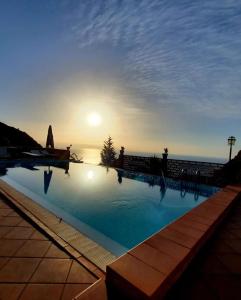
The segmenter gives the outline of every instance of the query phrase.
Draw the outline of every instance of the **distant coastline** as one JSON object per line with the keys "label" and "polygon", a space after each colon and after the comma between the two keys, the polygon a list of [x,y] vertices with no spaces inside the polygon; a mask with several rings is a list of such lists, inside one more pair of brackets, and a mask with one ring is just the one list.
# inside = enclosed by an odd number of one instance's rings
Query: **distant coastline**
{"label": "distant coastline", "polygon": [[[212,162],[217,163],[226,163],[228,160],[226,158],[218,157],[209,157],[203,156],[185,155],[174,154],[170,154],[169,153],[168,158],[171,159],[187,160],[194,161]],[[131,155],[148,156],[152,156],[156,155],[157,157],[161,157],[161,154],[157,154],[148,152],[136,152],[128,151],[125,153]]]}
{"label": "distant coastline", "polygon": [[[71,152],[75,153],[82,158],[85,163],[98,164],[100,161],[100,150],[99,148],[87,147],[81,147],[79,148],[73,148]],[[218,157],[209,157],[201,156],[185,155],[169,154],[168,158],[173,159],[187,160],[196,161],[208,162],[219,163],[226,163],[227,159],[226,158]],[[148,157],[156,155],[157,157],[161,157],[161,153],[159,154],[148,152],[142,152],[126,151],[126,154],[131,155],[144,156]]]}

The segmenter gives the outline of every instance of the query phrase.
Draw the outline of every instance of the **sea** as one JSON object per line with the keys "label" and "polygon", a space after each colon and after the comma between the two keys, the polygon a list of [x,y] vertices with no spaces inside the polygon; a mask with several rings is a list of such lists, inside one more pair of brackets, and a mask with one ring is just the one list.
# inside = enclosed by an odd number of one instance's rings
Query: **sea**
{"label": "sea", "polygon": [[[85,163],[94,164],[99,164],[100,162],[100,155],[101,149],[97,148],[92,148],[85,147],[81,148],[71,149],[71,153],[76,153],[80,159],[84,161]],[[167,158],[174,159],[186,160],[195,161],[209,162],[218,163],[225,163],[229,160],[225,159],[227,158],[217,157],[193,156],[189,155],[169,154]],[[132,155],[149,157],[151,156],[162,157],[162,154],[160,153],[142,152],[126,151],[125,154]]]}

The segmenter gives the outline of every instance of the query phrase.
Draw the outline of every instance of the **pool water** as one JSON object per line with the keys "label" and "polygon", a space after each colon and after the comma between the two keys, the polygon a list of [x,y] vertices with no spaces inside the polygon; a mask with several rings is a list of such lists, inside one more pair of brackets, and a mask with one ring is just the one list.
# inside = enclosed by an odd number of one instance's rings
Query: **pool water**
{"label": "pool water", "polygon": [[54,213],[111,252],[116,255],[121,255],[188,211],[202,202],[218,190],[217,188],[203,185],[184,184],[170,179],[165,179],[155,176],[144,175],[87,164],[70,164],[70,168],[65,170],[60,167],[36,166],[23,166],[8,169],[6,175],[1,178],[8,183]]}

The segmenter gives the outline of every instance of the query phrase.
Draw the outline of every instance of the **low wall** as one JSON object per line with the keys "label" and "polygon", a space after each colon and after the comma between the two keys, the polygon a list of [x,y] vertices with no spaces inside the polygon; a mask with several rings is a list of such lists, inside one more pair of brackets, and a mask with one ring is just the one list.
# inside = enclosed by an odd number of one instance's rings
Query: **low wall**
{"label": "low wall", "polygon": [[[124,155],[123,168],[126,169],[136,171],[148,171],[150,168],[150,157],[145,157],[128,155]],[[160,160],[161,162],[161,159]]]}
{"label": "low wall", "polygon": [[192,161],[184,160],[168,159],[167,164],[167,168],[168,176],[176,178],[179,177],[182,169],[186,169],[188,174],[191,175],[195,173],[195,172],[199,170],[200,171],[200,175],[206,177],[212,177],[216,171],[221,170],[219,169],[223,168],[223,164],[206,162]]}
{"label": "low wall", "polygon": [[[198,169],[201,177],[209,178],[213,177],[214,173],[219,170],[223,168],[224,165],[219,163],[204,162],[194,161],[183,160],[171,159],[167,159],[167,176],[169,177],[176,178],[180,177],[182,169],[186,169],[189,176],[194,175]],[[126,155],[125,154],[124,159],[123,168],[127,170],[145,172],[150,173],[151,169],[151,160],[154,157],[146,157]],[[155,158],[157,164],[161,164],[163,159],[159,158]]]}

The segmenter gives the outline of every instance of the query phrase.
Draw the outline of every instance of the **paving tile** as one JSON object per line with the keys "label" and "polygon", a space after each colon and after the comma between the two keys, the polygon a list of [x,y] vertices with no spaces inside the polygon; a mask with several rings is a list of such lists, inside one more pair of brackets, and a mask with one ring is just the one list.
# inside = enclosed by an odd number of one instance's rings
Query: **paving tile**
{"label": "paving tile", "polygon": [[134,249],[128,252],[129,254],[134,256],[155,269],[164,274],[168,274],[168,275],[181,263],[181,259],[180,261],[169,256],[159,251],[145,243],[144,243],[134,248]]}
{"label": "paving tile", "polygon": [[226,186],[225,189],[226,190],[234,191],[235,192],[239,193],[241,190],[241,185],[239,184],[234,184],[236,185],[230,184]]}
{"label": "paving tile", "polygon": [[32,229],[32,225],[28,222],[26,220],[22,220],[18,225],[18,226],[27,227],[31,227]]}
{"label": "paving tile", "polygon": [[7,226],[0,226],[0,238],[2,238],[2,237],[13,229],[13,227]]}
{"label": "paving tile", "polygon": [[208,204],[216,205],[217,206],[221,206],[225,208],[227,208],[233,201],[233,197],[226,197],[220,198],[216,197],[218,198],[213,198],[212,201],[209,201]]}
{"label": "paving tile", "polygon": [[71,266],[70,272],[68,276],[67,282],[70,283],[94,283],[96,280],[96,278],[89,272],[77,262],[73,261],[72,265]]}
{"label": "paving tile", "polygon": [[[141,300],[144,294],[146,298],[147,297],[151,297],[155,293],[166,278],[163,274],[157,271],[144,263],[138,259],[128,254],[126,254],[118,259],[110,265],[107,266],[107,281],[109,282],[111,278],[111,282],[113,285],[113,281],[117,285],[119,289],[125,289],[127,293],[128,291],[132,292],[133,290],[140,296]],[[118,280],[115,279],[118,278]]]}
{"label": "paving tile", "polygon": [[220,191],[222,192],[219,192],[209,198],[208,201],[209,204],[225,206],[226,207],[232,203],[234,198],[234,195],[230,194],[232,195],[220,195],[224,192]]}
{"label": "paving tile", "polygon": [[240,255],[241,255],[241,239],[229,239],[231,240],[227,240],[226,239],[225,244],[230,247],[230,250],[231,248],[233,252],[234,251]]}
{"label": "paving tile", "polygon": [[228,274],[228,270],[224,264],[219,260],[216,254],[210,254],[207,256],[204,257],[206,258],[201,259],[201,263],[199,265],[199,271],[206,274]]}
{"label": "paving tile", "polygon": [[6,264],[9,259],[8,257],[0,257],[0,270],[1,268],[2,267]]}
{"label": "paving tile", "polygon": [[224,228],[228,229],[226,230],[235,229],[241,229],[241,221],[237,221],[235,222],[228,222],[225,226]]}
{"label": "paving tile", "polygon": [[31,282],[42,283],[65,283],[66,280],[68,275],[71,263],[71,259],[58,259],[44,258],[41,262],[33,277],[31,278]]}
{"label": "paving tile", "polygon": [[182,224],[186,226],[190,226],[188,227],[199,230],[205,232],[209,229],[209,225],[203,224],[199,222],[197,222],[192,219],[192,220],[188,218],[188,216],[181,218],[175,222],[178,224]]}
{"label": "paving tile", "polygon": [[28,284],[20,298],[20,300],[57,300],[61,299],[61,297],[64,286],[63,284]]}
{"label": "paving tile", "polygon": [[237,236],[233,234],[230,230],[228,230],[224,229],[226,230],[221,230],[216,233],[215,236],[216,238],[224,240],[235,239],[237,239]]}
{"label": "paving tile", "polygon": [[48,238],[43,234],[37,230],[35,230],[35,231],[30,238],[30,239],[43,240],[48,240]]}
{"label": "paving tile", "polygon": [[16,211],[12,210],[11,211],[8,216],[19,216],[19,215]]}
{"label": "paving tile", "polygon": [[205,225],[211,226],[213,225],[215,221],[211,219],[205,218],[205,215],[204,217],[202,216],[196,215],[198,214],[193,213],[193,210],[189,211],[187,215],[188,215],[188,219]]}
{"label": "paving tile", "polygon": [[238,215],[233,214],[230,218],[230,221],[233,222],[240,222],[240,216]]}
{"label": "paving tile", "polygon": [[162,237],[159,235],[154,235],[153,237],[149,238],[146,242],[146,243],[171,257],[178,259],[184,259],[187,255],[189,253],[189,249],[186,247],[184,247],[172,241]]}
{"label": "paving tile", "polygon": [[12,211],[13,213],[13,210],[9,208],[0,208],[0,216],[8,216]]}
{"label": "paving tile", "polygon": [[54,238],[57,243],[61,246],[65,248],[67,248],[67,246],[68,244],[61,238],[57,236],[54,237]]}
{"label": "paving tile", "polygon": [[23,245],[25,241],[23,240],[7,240],[1,239],[0,242],[0,256],[13,256],[16,251]]}
{"label": "paving tile", "polygon": [[232,229],[228,231],[237,238],[240,238],[241,240],[241,230],[239,229]]}
{"label": "paving tile", "polygon": [[241,275],[241,256],[233,253],[234,254],[222,254],[218,255],[218,258],[232,273]]}
{"label": "paving tile", "polygon": [[0,208],[9,208],[9,207],[5,202],[1,201],[0,202]]}
{"label": "paving tile", "polygon": [[45,255],[45,257],[54,258],[69,258],[69,255],[58,247],[56,245],[52,244],[51,245],[50,247]]}
{"label": "paving tile", "polygon": [[227,244],[227,242],[221,239],[215,239],[210,242],[210,250],[208,250],[212,253],[217,253],[215,254],[224,253],[233,253],[234,250]]}
{"label": "paving tile", "polygon": [[177,300],[178,299],[183,300],[181,299],[196,300],[219,300],[217,296],[210,288],[206,283],[204,280],[196,279],[195,282],[195,284],[192,284],[191,282],[180,290],[173,299]]}
{"label": "paving tile", "polygon": [[17,300],[18,298],[25,286],[25,284],[21,284],[13,283],[15,284],[0,283],[0,299],[3,300]]}
{"label": "paving tile", "polygon": [[101,278],[105,278],[105,274],[106,275],[104,271],[103,273],[103,271],[99,269],[95,269],[94,271],[93,269],[93,273],[94,273],[96,277],[100,279]]}
{"label": "paving tile", "polygon": [[34,230],[33,228],[21,227],[13,227],[10,232],[3,237],[6,239],[28,239],[32,234]]}
{"label": "paving tile", "polygon": [[224,211],[224,208],[220,206],[221,207],[213,205],[212,205],[208,203],[203,202],[202,204],[192,209],[192,213],[204,218],[209,219],[214,221],[218,219]]}
{"label": "paving tile", "polygon": [[126,298],[122,298],[122,297],[119,299],[119,298],[116,294],[112,297],[108,297],[110,296],[110,294],[108,290],[108,295],[107,297],[107,292],[106,285],[104,280],[99,280],[94,284],[87,290],[83,293],[79,293],[81,294],[77,296],[72,300],[109,300],[113,299],[114,300],[127,300]]}
{"label": "paving tile", "polygon": [[90,284],[65,284],[63,295],[61,299],[62,300],[71,300],[76,296],[78,295],[90,286]]}
{"label": "paving tile", "polygon": [[[211,212],[218,214],[222,213],[226,210],[227,206],[228,205],[221,205],[217,204],[217,201],[215,202],[216,201],[211,201],[207,200],[209,201],[205,201],[199,206],[206,208],[211,211],[212,209],[213,211]],[[219,201],[218,202],[220,203],[224,200],[225,202],[227,198],[223,197],[223,199],[219,198],[218,199]]]}
{"label": "paving tile", "polygon": [[8,217],[2,217],[4,218],[0,219],[0,226],[15,226],[19,224],[21,224],[19,223],[23,220],[22,219],[21,217],[10,217],[6,216]]}
{"label": "paving tile", "polygon": [[73,257],[78,258],[82,255],[71,246],[67,245],[65,248],[67,252],[68,251]]}
{"label": "paving tile", "polygon": [[197,238],[202,238],[204,235],[206,231],[201,231],[197,229],[191,227],[180,222],[174,222],[168,226],[168,228],[178,232],[183,233],[187,235],[196,239]]}
{"label": "paving tile", "polygon": [[172,229],[169,229],[169,227],[164,228],[166,229],[161,230],[158,234],[160,236],[173,241],[174,242],[178,244],[191,249],[192,248],[196,246],[199,239],[197,238],[192,237],[184,233],[181,233]]}
{"label": "paving tile", "polygon": [[85,267],[89,270],[92,271],[96,270],[97,266],[96,268],[96,265],[95,265],[84,257],[82,256],[81,256],[76,259]]}
{"label": "paving tile", "polygon": [[[232,212],[232,216],[231,217],[236,215],[236,214],[240,213],[241,209],[239,205],[236,205],[236,210]],[[237,203],[239,201],[238,199]]]}
{"label": "paving tile", "polygon": [[30,278],[34,272],[38,265],[40,261],[40,259],[34,258],[11,258],[7,263],[7,264],[2,267],[0,271],[0,282],[27,282]]}
{"label": "paving tile", "polygon": [[16,257],[43,257],[46,253],[51,244],[51,242],[50,241],[32,240],[27,240],[24,244],[14,255]]}
{"label": "paving tile", "polygon": [[219,300],[240,300],[240,298],[241,282],[240,277],[227,275],[216,275],[211,275],[205,276],[205,280],[212,289],[213,289]]}

